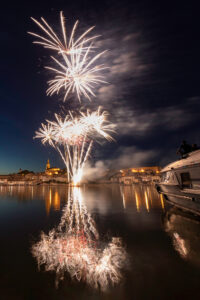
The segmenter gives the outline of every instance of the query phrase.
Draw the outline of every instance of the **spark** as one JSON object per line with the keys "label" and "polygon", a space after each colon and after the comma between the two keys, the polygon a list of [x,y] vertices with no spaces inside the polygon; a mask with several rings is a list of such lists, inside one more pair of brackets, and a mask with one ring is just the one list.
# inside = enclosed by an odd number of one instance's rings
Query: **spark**
{"label": "spark", "polygon": [[87,127],[88,126],[92,126],[97,132],[108,140],[111,141],[113,140],[112,136],[107,133],[108,131],[112,132],[116,132],[114,130],[115,125],[110,124],[107,120],[108,115],[109,115],[107,111],[103,111],[102,113],[102,109],[100,106],[96,111],[92,112],[91,113],[88,109],[86,113],[81,112],[81,113],[83,117],[83,123],[85,123]]}
{"label": "spark", "polygon": [[126,268],[127,264],[127,253],[123,246],[120,238],[113,238],[107,245],[103,245],[99,240],[99,235],[96,229],[96,226],[83,201],[80,188],[74,188],[69,192],[68,203],[64,209],[60,224],[47,234],[42,233],[40,241],[32,246],[32,254],[36,257],[39,266],[44,265],[46,271],[55,271],[57,278],[57,285],[59,281],[64,279],[64,273],[67,271],[73,279],[85,281],[91,287],[105,291],[111,286],[118,284],[122,278],[122,270]]}
{"label": "spark", "polygon": [[64,16],[62,10],[60,13],[60,21],[62,38],[59,38],[59,37],[53,29],[44,18],[41,18],[41,22],[32,17],[31,18],[45,34],[44,36],[31,32],[27,32],[38,39],[32,43],[37,44],[44,46],[42,47],[53,50],[58,52],[59,53],[64,53],[68,55],[76,53],[82,53],[86,51],[87,51],[88,47],[87,45],[96,38],[99,36],[93,36],[88,38],[87,35],[93,30],[94,26],[88,29],[80,36],[76,39],[75,40],[75,35],[78,24],[78,21],[76,21],[72,29],[71,33],[69,37],[69,41],[66,33],[65,20]]}
{"label": "spark", "polygon": [[94,87],[100,83],[107,83],[103,80],[104,76],[97,74],[101,71],[107,68],[102,64],[93,66],[93,65],[99,57],[105,53],[105,51],[98,54],[91,59],[88,56],[90,49],[89,47],[84,56],[77,54],[71,54],[70,59],[66,54],[62,53],[63,62],[61,64],[61,61],[52,56],[52,58],[55,63],[56,67],[50,67],[48,66],[45,68],[55,73],[54,78],[48,81],[49,88],[47,90],[47,95],[51,95],[59,93],[62,88],[65,92],[64,99],[64,102],[70,93],[76,93],[80,102],[81,100],[81,95],[83,95],[91,101],[91,95],[95,97]]}
{"label": "spark", "polygon": [[65,164],[67,170],[68,178],[76,185],[80,182],[83,174],[83,169],[88,158],[91,152],[94,140],[97,140],[98,136],[104,138],[108,140],[113,140],[109,132],[114,132],[114,125],[108,122],[107,118],[108,114],[105,110],[103,112],[100,106],[97,110],[92,112],[87,109],[86,113],[80,111],[78,116],[74,117],[71,111],[63,118],[55,113],[55,121],[51,121],[47,120],[47,124],[41,124],[41,128],[36,132],[35,138],[40,138],[43,144],[47,143],[58,151],[61,157]]}
{"label": "spark", "polygon": [[41,128],[37,131],[36,132],[36,136],[37,138],[41,138],[43,144],[49,143],[49,145],[54,146],[53,139],[53,128],[51,124],[50,123],[46,123],[48,124],[46,125],[42,123],[41,126]]}
{"label": "spark", "polygon": [[96,48],[94,41],[98,36],[87,37],[88,35],[94,27],[92,27],[85,31],[81,36],[76,39],[75,36],[78,21],[75,23],[68,41],[63,13],[60,11],[60,18],[62,38],[61,40],[44,18],[41,18],[42,22],[40,22],[33,18],[32,19],[45,34],[45,37],[31,32],[28,33],[38,38],[34,43],[42,45],[46,48],[54,50],[59,54],[59,58],[51,57],[55,65],[44,67],[52,72],[53,78],[47,82],[49,86],[47,90],[47,95],[57,94],[64,90],[64,97],[63,101],[65,101],[70,93],[78,95],[77,96],[80,102],[83,95],[86,99],[91,100],[91,96],[95,96],[94,90],[95,86],[101,83],[106,83],[103,76],[98,73],[107,68],[102,64],[96,64],[97,60],[107,51],[100,52],[92,57],[90,57],[91,52],[94,52],[93,48]]}

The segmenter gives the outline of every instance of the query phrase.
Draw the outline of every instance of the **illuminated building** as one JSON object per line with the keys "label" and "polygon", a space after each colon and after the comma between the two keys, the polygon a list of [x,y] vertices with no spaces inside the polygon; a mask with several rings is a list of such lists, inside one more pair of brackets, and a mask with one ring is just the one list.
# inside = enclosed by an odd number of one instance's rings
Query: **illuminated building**
{"label": "illuminated building", "polygon": [[57,175],[61,173],[61,169],[60,168],[52,167],[51,169],[49,160],[48,158],[46,166],[45,174],[50,176],[53,175]]}
{"label": "illuminated building", "polygon": [[145,173],[152,174],[156,174],[160,173],[160,170],[161,168],[157,166],[152,166],[150,167],[140,167],[128,169],[125,169],[122,171],[126,172],[131,170],[132,173]]}
{"label": "illuminated building", "polygon": [[119,183],[127,185],[130,185],[134,183],[139,183],[139,182],[143,183],[152,182],[156,182],[160,180],[160,167],[156,166],[151,166],[153,167],[139,167],[124,169],[117,171],[110,177],[110,180],[113,182]]}

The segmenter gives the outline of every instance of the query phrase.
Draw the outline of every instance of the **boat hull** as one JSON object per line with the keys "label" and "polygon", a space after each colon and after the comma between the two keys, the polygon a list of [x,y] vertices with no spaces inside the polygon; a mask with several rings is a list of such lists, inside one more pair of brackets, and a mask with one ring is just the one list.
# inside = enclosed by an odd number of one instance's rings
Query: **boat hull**
{"label": "boat hull", "polygon": [[199,215],[200,213],[200,149],[187,154],[185,157],[166,166],[161,170],[161,181],[155,185],[158,192],[163,194],[166,200],[179,207]]}
{"label": "boat hull", "polygon": [[163,194],[164,198],[169,202],[174,205],[184,210],[186,210],[198,215],[200,215],[200,194],[189,193],[182,190],[181,189],[178,185],[167,185],[160,183],[161,184],[156,184],[156,188],[159,193]]}

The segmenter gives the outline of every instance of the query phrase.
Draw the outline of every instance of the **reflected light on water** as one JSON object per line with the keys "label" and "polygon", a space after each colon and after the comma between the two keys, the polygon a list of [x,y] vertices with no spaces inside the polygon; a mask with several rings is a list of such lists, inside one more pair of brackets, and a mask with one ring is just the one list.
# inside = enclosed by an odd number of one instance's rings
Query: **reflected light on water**
{"label": "reflected light on water", "polygon": [[139,197],[137,192],[135,190],[135,197],[137,212],[141,211],[140,210],[139,201]]}
{"label": "reflected light on water", "polygon": [[146,190],[145,193],[145,202],[147,211],[149,212],[149,202]]}
{"label": "reflected light on water", "polygon": [[32,185],[31,192],[32,200],[34,197],[34,187]]}
{"label": "reflected light on water", "polygon": [[126,208],[126,203],[124,193],[122,194],[123,202],[123,206],[125,210]]}
{"label": "reflected light on water", "polygon": [[[107,199],[113,198],[121,199],[124,210],[134,210],[138,213],[149,212],[153,209],[161,209],[165,212],[164,199],[162,194],[158,194],[154,187],[155,186],[141,185],[136,184],[131,186],[113,185],[108,185],[104,191],[97,187],[92,194],[87,187],[87,186],[81,189],[82,196],[85,200],[90,209],[98,208],[102,213],[106,213],[108,206],[107,207],[108,202]],[[44,200],[45,208],[47,216],[48,216],[51,210],[56,211],[60,210],[62,203],[66,203],[68,198],[67,194],[68,192],[68,186],[53,186],[43,185],[41,186],[1,186],[0,191],[0,196],[8,195],[13,196],[20,202],[32,200],[36,198],[39,200]],[[110,191],[112,194],[111,196]]]}
{"label": "reflected light on water", "polygon": [[49,194],[48,192],[46,199],[45,197],[45,201],[46,213],[48,217],[51,207],[52,209],[52,206],[55,211],[60,210],[60,196],[58,192],[59,191],[54,191],[54,193],[53,193],[51,188],[50,187]]}
{"label": "reflected light on water", "polygon": [[[192,300],[197,298],[199,288],[198,281],[200,273],[200,217],[192,215],[187,212],[168,205],[163,196],[158,194],[153,185],[141,184],[126,186],[114,184],[96,184],[86,185],[79,188],[70,188],[66,185],[61,185],[20,186],[0,186],[1,230],[1,252],[3,276],[2,280],[1,298],[20,298],[26,299],[31,292],[34,299],[70,299],[74,297],[78,299],[88,299],[92,298],[112,300],[117,299],[176,299],[178,295],[190,295]],[[106,291],[113,285],[117,285],[117,287],[105,294],[93,291],[87,286]],[[55,290],[53,279],[59,284],[59,288]],[[173,272],[169,272],[169,266],[173,265]],[[37,271],[37,262],[42,272]],[[30,242],[33,255],[31,258],[30,247]],[[45,231],[42,235],[38,234],[41,230]],[[6,286],[7,295],[3,294]],[[129,272],[125,270],[129,265]],[[123,247],[125,241],[127,248]],[[183,293],[183,287],[187,289]],[[183,286],[184,281],[188,284]],[[129,256],[132,258],[127,262]],[[46,218],[46,213],[50,214]]]}
{"label": "reflected light on water", "polygon": [[[170,209],[172,210],[167,211],[163,221],[165,230],[170,236],[172,240],[172,244],[174,248],[179,254],[183,259],[185,259],[189,258],[189,254],[191,255],[190,251],[189,243],[190,245],[189,239],[184,238],[184,234],[186,237],[189,231],[189,236],[191,240],[195,240],[196,238],[196,232],[194,232],[194,236],[191,234],[193,234],[192,229],[193,231],[193,224],[197,225],[199,223],[194,219],[193,221],[192,216],[185,214],[184,216],[184,212],[182,212],[175,208]],[[186,228],[186,231],[183,230]]]}
{"label": "reflected light on water", "polygon": [[180,256],[182,256],[184,258],[187,256],[188,252],[187,247],[186,249],[184,238],[183,240],[177,232],[176,231],[173,235],[173,241],[174,247],[177,252],[179,252]]}
{"label": "reflected light on water", "polygon": [[163,194],[160,194],[160,198],[161,204],[163,211],[165,211],[164,201],[164,197]]}
{"label": "reflected light on water", "polygon": [[200,255],[199,257],[200,249],[200,220],[199,216],[196,216],[185,211],[179,209],[175,207],[170,207],[166,212],[162,220],[163,220],[164,229],[171,239],[171,243],[175,251],[179,254],[181,258],[189,262],[196,267],[200,267]]}
{"label": "reflected light on water", "polygon": [[164,203],[163,195],[158,194],[154,187],[155,186],[130,185],[132,186],[121,186],[120,189],[124,209],[128,208],[130,209],[135,203],[136,212],[140,213],[144,210],[148,211],[149,213],[151,209],[158,208],[164,210],[165,210]]}
{"label": "reflected light on water", "polygon": [[64,273],[67,271],[70,275],[72,279],[85,282],[92,287],[99,288],[104,291],[108,289],[111,286],[119,283],[122,278],[122,270],[126,268],[127,264],[127,253],[123,246],[120,238],[113,238],[107,244],[100,241],[95,222],[85,206],[80,188],[75,187],[68,190],[68,200],[67,204],[64,208],[60,223],[57,227],[51,230],[48,234],[42,233],[40,241],[32,246],[32,254],[37,260],[39,266],[44,265],[45,271],[55,271],[57,284],[64,279]]}

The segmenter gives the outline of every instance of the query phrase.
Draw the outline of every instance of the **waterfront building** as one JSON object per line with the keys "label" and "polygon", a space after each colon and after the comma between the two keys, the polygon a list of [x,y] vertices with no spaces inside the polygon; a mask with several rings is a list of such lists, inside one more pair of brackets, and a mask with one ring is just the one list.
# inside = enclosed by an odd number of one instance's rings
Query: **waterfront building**
{"label": "waterfront building", "polygon": [[54,175],[58,175],[62,173],[62,170],[60,168],[54,167],[51,168],[50,163],[48,158],[46,166],[45,174],[50,176]]}
{"label": "waterfront building", "polygon": [[151,183],[156,182],[160,180],[160,170],[161,168],[157,166],[152,166],[148,167],[138,167],[123,169],[116,171],[110,178],[111,182],[122,183],[120,184],[130,185],[134,183]]}
{"label": "waterfront building", "polygon": [[35,173],[32,171],[19,169],[18,173],[11,174],[5,175],[0,175],[0,185],[34,185],[42,183],[57,183],[55,182],[65,183],[67,182],[66,171],[65,169],[61,169],[56,167],[51,167],[50,165],[49,158],[46,165],[46,169],[42,172],[39,172]]}

